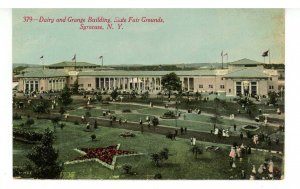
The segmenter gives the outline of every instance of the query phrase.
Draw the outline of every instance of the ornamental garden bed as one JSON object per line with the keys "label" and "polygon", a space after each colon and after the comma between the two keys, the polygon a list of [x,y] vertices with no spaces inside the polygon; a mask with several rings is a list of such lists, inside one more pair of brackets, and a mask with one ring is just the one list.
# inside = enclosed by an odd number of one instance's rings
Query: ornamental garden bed
{"label": "ornamental garden bed", "polygon": [[120,136],[125,138],[130,137],[135,137],[135,134],[131,132],[127,131],[126,131],[122,133],[121,132]]}
{"label": "ornamental garden bed", "polygon": [[81,154],[83,155],[77,158],[72,161],[65,162],[65,164],[72,164],[85,162],[94,161],[112,170],[114,170],[117,157],[132,156],[138,155],[142,155],[142,153],[137,153],[133,151],[125,150],[119,150],[120,146],[120,144],[116,145],[114,145],[106,147],[93,148],[89,148],[73,149],[76,151]]}
{"label": "ornamental garden bed", "polygon": [[167,112],[166,112],[163,114],[164,115],[159,118],[166,119],[177,119],[178,117],[178,115],[177,117],[173,111],[169,111]]}

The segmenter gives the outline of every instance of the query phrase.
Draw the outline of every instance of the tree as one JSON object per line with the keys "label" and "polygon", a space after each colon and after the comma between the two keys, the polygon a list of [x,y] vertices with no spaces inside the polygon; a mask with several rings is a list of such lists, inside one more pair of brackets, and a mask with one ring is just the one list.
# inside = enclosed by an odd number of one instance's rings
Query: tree
{"label": "tree", "polygon": [[277,100],[276,98],[277,96],[276,92],[272,91],[268,93],[269,100],[269,104],[274,104],[272,105],[276,104]]}
{"label": "tree", "polygon": [[55,131],[55,128],[59,125],[60,117],[53,117],[55,118],[51,118],[53,119],[51,120],[53,124],[54,129]]}
{"label": "tree", "polygon": [[141,94],[141,99],[146,100],[149,98],[149,92],[147,91]]}
{"label": "tree", "polygon": [[153,162],[154,162],[156,166],[159,166],[160,158],[159,154],[157,153],[155,153],[151,155],[151,158]]}
{"label": "tree", "polygon": [[92,140],[93,142],[96,138],[96,136],[97,135],[93,134],[90,136]]}
{"label": "tree", "polygon": [[111,93],[111,95],[112,99],[116,100],[118,96],[118,91],[117,90],[113,90]]}
{"label": "tree", "polygon": [[74,94],[78,94],[79,88],[78,80],[77,78],[74,82],[72,89],[72,91]]}
{"label": "tree", "polygon": [[27,154],[27,158],[31,160],[33,164],[33,166],[29,165],[29,171],[31,172],[31,176],[34,178],[43,179],[56,179],[60,177],[60,174],[63,169],[63,164],[57,161],[58,157],[58,151],[56,151],[53,147],[53,141],[54,139],[53,132],[49,130],[49,128],[48,127],[45,131],[41,141],[42,144],[40,145],[35,146],[29,154]]}
{"label": "tree", "polygon": [[156,117],[155,116],[152,120],[152,124],[153,124],[155,130],[156,127],[159,123],[159,119]]}
{"label": "tree", "polygon": [[60,107],[59,114],[60,112],[61,116],[66,112],[65,108],[64,107]]}
{"label": "tree", "polygon": [[160,166],[160,162],[165,161],[163,160],[168,160],[169,154],[169,150],[166,148],[163,149],[163,150],[158,153],[151,154],[151,158],[153,162],[154,162],[156,166]]}
{"label": "tree", "polygon": [[66,84],[63,90],[62,90],[59,98],[60,102],[65,106],[66,106],[72,103],[73,99],[71,97],[72,94],[71,94],[70,90],[67,86]]}
{"label": "tree", "polygon": [[102,95],[98,94],[97,93],[96,98],[99,102],[102,101]]}
{"label": "tree", "polygon": [[173,72],[172,73],[164,75],[162,78],[161,82],[162,88],[168,91],[168,97],[170,100],[171,92],[174,91],[180,91],[181,89],[181,82],[179,77]]}
{"label": "tree", "polygon": [[132,166],[128,164],[124,164],[122,167],[123,171],[124,169],[125,174],[130,174],[132,169]]}
{"label": "tree", "polygon": [[34,104],[33,105],[32,107],[34,112],[39,113],[45,113],[49,107],[49,103],[48,102],[43,100],[43,101],[38,102]]}
{"label": "tree", "polygon": [[214,116],[210,118],[212,122],[216,125],[217,123],[221,123],[220,118],[220,114],[219,110],[220,106],[219,107],[220,103],[220,99],[216,98],[214,100],[214,105],[213,114]]}
{"label": "tree", "polygon": [[191,150],[195,157],[195,160],[198,156],[198,154],[202,154],[203,152],[203,151],[202,147],[197,146],[193,146]]}

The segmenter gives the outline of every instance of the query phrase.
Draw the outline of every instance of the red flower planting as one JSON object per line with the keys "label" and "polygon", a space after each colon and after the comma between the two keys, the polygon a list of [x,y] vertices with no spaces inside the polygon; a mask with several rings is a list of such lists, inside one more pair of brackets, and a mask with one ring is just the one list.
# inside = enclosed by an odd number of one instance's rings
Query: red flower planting
{"label": "red flower planting", "polygon": [[82,148],[81,150],[85,152],[86,154],[80,157],[76,158],[76,160],[80,160],[91,159],[96,158],[110,165],[112,164],[113,158],[114,156],[118,156],[132,154],[136,154],[136,152],[124,150],[118,150],[118,146],[116,145],[112,145],[114,146],[109,146],[105,148]]}

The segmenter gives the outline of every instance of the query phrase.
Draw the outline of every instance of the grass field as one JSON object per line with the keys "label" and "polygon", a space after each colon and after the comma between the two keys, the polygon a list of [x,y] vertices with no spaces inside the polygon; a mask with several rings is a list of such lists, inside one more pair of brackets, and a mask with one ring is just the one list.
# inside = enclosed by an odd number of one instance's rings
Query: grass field
{"label": "grass field", "polygon": [[[103,147],[116,144],[121,144],[120,149],[136,151],[145,154],[140,156],[122,157],[117,159],[116,167],[113,171],[100,165],[99,163],[93,162],[81,163],[64,166],[63,179],[152,179],[156,173],[162,174],[162,179],[231,179],[229,178],[238,179],[242,169],[246,170],[248,178],[253,164],[257,167],[262,163],[266,157],[270,157],[271,153],[253,151],[253,153],[241,161],[236,162],[238,168],[232,169],[229,166],[229,161],[228,156],[230,147],[226,145],[213,144],[222,147],[220,151],[206,151],[196,159],[194,157],[191,151],[190,141],[185,139],[178,138],[176,141],[172,141],[164,136],[156,134],[135,132],[136,137],[130,138],[123,138],[118,135],[126,130],[122,129],[100,127],[90,132],[85,131],[85,125],[75,125],[72,123],[64,122],[65,126],[63,130],[57,128],[55,132],[55,141],[54,146],[59,152],[59,160],[64,162],[72,160],[81,155],[74,150],[74,148],[93,147]],[[24,166],[28,161],[25,156],[34,145],[13,141],[13,166]],[[162,163],[162,167],[156,167],[150,158],[150,154],[158,152],[164,148],[168,148],[170,155],[169,159]],[[34,130],[41,132],[48,127],[53,130],[52,122],[48,120],[35,120],[35,124],[31,126],[30,130]],[[129,175],[124,174],[121,167],[125,164],[129,164],[133,166],[132,171],[137,174]],[[18,127],[20,123],[25,122],[24,117],[23,120],[13,121],[14,127]],[[97,138],[95,142],[90,139],[90,134],[96,134]],[[208,146],[212,144],[197,141],[198,145]],[[274,162],[275,166],[284,167],[280,162]]]}
{"label": "grass field", "polygon": [[[97,105],[92,109],[90,111],[92,117],[97,117],[102,116],[102,110],[109,110],[118,118],[126,119],[131,122],[138,122],[141,118],[144,122],[147,116],[150,117],[157,116],[155,117],[160,117],[166,112],[167,112],[173,109],[168,109],[156,107],[152,107],[140,105],[124,104],[110,104],[106,105]],[[181,127],[187,127],[187,129],[192,130],[208,132],[213,129],[213,125],[211,120],[211,116],[204,115],[192,113],[185,113],[185,119],[182,113],[180,118],[176,121],[173,119],[160,119],[160,125],[176,127],[180,128]],[[249,122],[243,122],[236,120],[232,120],[220,118],[220,123],[217,124],[218,126],[233,132],[233,125],[236,124],[237,126],[237,131],[240,131],[241,127],[247,124]],[[78,109],[67,112],[72,115],[76,115],[78,116],[85,115],[86,109]],[[132,111],[129,113],[124,113],[121,111],[125,109],[129,109]]]}

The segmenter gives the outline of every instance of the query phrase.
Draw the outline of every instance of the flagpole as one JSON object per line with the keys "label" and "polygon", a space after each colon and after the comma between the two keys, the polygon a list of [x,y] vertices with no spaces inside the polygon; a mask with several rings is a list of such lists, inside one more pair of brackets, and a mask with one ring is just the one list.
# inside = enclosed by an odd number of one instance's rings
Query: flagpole
{"label": "flagpole", "polygon": [[269,50],[269,65],[270,63],[270,48]]}
{"label": "flagpole", "polygon": [[103,55],[101,59],[102,61],[102,68],[103,66]]}
{"label": "flagpole", "polygon": [[222,58],[222,70],[223,68],[223,49],[221,54]]}

